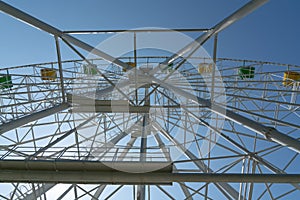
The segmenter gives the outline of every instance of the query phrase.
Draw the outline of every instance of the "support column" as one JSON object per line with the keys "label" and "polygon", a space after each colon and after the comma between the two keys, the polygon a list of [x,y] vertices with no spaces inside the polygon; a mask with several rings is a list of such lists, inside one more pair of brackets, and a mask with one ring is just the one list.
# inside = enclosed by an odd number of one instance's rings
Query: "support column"
{"label": "support column", "polygon": [[[145,113],[143,119],[143,124],[141,138],[141,142],[140,157],[140,161],[142,162],[146,162],[147,154],[146,156],[147,144],[147,137],[149,129],[147,126],[149,125],[149,113]],[[145,185],[138,185],[137,192],[137,200],[145,200]],[[145,101],[145,105],[150,105],[150,98],[148,97]],[[147,96],[148,92],[148,88],[145,88],[145,96]]]}
{"label": "support column", "polygon": [[63,102],[66,102],[65,93],[64,83],[63,74],[62,68],[61,55],[59,41],[57,36],[55,36],[56,49],[57,53],[58,65],[59,69],[60,79],[61,88],[62,98]]}

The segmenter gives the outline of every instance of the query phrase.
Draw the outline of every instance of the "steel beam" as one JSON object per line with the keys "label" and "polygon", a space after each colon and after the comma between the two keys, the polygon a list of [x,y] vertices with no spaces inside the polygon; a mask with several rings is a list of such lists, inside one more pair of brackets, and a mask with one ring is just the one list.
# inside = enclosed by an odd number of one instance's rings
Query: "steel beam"
{"label": "steel beam", "polygon": [[27,159],[31,159],[36,157],[41,153],[45,152],[48,149],[61,141],[66,138],[73,133],[82,127],[87,124],[98,116],[99,115],[95,115],[87,119],[83,122],[74,128],[73,128],[65,133],[61,136],[59,137],[55,140],[51,142],[45,146],[36,151],[34,154],[30,155]]}
{"label": "steel beam", "polygon": [[[159,169],[155,172],[141,173],[131,173],[121,172],[108,166],[118,164],[123,165],[127,165],[130,167],[135,167],[139,162],[134,163],[130,162],[118,162],[106,163],[94,161],[70,161],[72,160],[64,161],[36,160],[2,160],[0,163],[0,182],[10,182],[53,183],[78,183],[99,184],[103,183],[114,184],[164,184],[172,182],[243,182],[266,183],[300,183],[300,174],[227,174],[205,173],[173,173],[171,166]],[[143,163],[146,167],[149,165],[156,165],[155,161],[147,163]]]}
{"label": "steel beam", "polygon": [[[157,162],[123,161],[119,161],[121,162],[115,161],[114,162],[108,161],[92,161],[70,160],[13,160],[0,160],[0,170],[15,170],[44,171],[72,171],[70,170],[79,171],[88,171],[111,172],[118,172],[118,170],[114,168],[118,166],[121,167],[127,167],[132,168],[133,171],[137,171],[139,168],[144,166],[145,171],[156,168],[157,170],[154,172],[172,172],[172,167],[169,162],[167,166],[165,162]],[[158,166],[163,166],[164,163],[164,167],[158,169]]]}
{"label": "steel beam", "polygon": [[65,94],[64,80],[63,75],[62,62],[61,58],[60,45],[58,39],[58,37],[57,36],[53,37],[55,38],[56,47],[57,55],[57,61],[59,68],[60,83],[62,96],[63,102],[65,102],[66,101]]}
{"label": "steel beam", "polygon": [[2,1],[0,1],[0,11],[1,11],[13,17],[41,30],[49,33],[53,35],[61,38],[76,46],[81,48],[102,58],[106,60],[124,68],[125,69],[131,69],[132,67],[125,63],[105,53],[98,49],[97,49],[90,45],[72,36],[67,34],[52,26],[26,13]]}
{"label": "steel beam", "polygon": [[[181,182],[179,182],[179,184],[187,200],[193,200],[193,198],[185,183]],[[155,134],[154,136],[157,142],[159,147],[160,147],[162,152],[164,152],[166,158],[170,157],[169,156],[165,151],[164,149],[166,148],[165,145],[159,135],[160,134]],[[173,165],[173,170],[176,171],[177,171],[177,169],[175,165]]]}
{"label": "steel beam", "polygon": [[100,113],[149,113],[150,109],[150,106],[133,106],[128,104],[127,106],[123,105],[113,105],[113,110],[111,105],[100,105],[90,106],[92,105],[84,106],[75,106],[72,110],[73,113],[95,113],[93,112]]}
{"label": "steel beam", "polygon": [[205,106],[210,110],[222,116],[251,130],[263,136],[269,140],[277,143],[283,146],[286,146],[291,149],[300,154],[300,141],[287,135],[280,132],[274,128],[266,126],[256,121],[250,119],[234,112],[221,106],[214,104],[209,100],[194,96],[194,95],[179,88],[169,84],[156,78],[152,76],[153,77],[148,77],[148,81],[152,81],[157,83],[162,86],[171,90],[175,93],[193,101],[198,104]]}
{"label": "steel beam", "polygon": [[[140,106],[131,105],[129,101],[127,100],[101,100],[93,99],[82,96],[67,94],[67,102],[71,104],[73,106],[72,108],[72,112],[77,113],[75,112],[82,113],[95,113],[93,112],[102,113],[146,113],[144,114],[149,113],[151,107],[152,108],[180,108],[180,105],[164,106],[150,105],[150,103]],[[200,106],[195,106],[191,108],[197,108]]]}
{"label": "steel beam", "polygon": [[[208,167],[202,160],[198,160],[198,159],[192,152],[187,149],[172,136],[165,131],[165,130],[160,127],[158,123],[154,122],[152,122],[153,126],[162,133],[165,138],[166,138],[179,148],[186,156],[192,160],[193,160],[193,162],[199,169],[205,173],[207,172],[212,173],[213,173],[213,170]],[[215,183],[216,187],[225,195],[230,195],[232,198],[237,199],[239,195],[237,191],[231,186],[227,183]]]}
{"label": "steel beam", "polygon": [[[22,117],[0,125],[0,135],[6,132],[17,128],[22,126],[26,124],[40,119],[51,115],[69,108],[69,104],[65,103],[62,103],[62,104],[40,111],[33,113],[27,116]],[[0,3],[1,5],[1,0]]]}
{"label": "steel beam", "polygon": [[46,193],[52,188],[56,185],[54,184],[43,184],[42,186],[37,189],[35,189],[32,193],[28,194],[23,198],[20,200],[27,200],[38,199]]}
{"label": "steel beam", "polygon": [[[163,62],[158,65],[167,65],[171,63],[178,58],[182,56],[187,52],[191,52],[188,57],[184,57],[186,59],[193,54],[192,53],[198,49],[202,45],[210,38],[216,34],[223,30],[235,22],[254,11],[254,10],[258,8],[269,1],[270,0],[252,0],[244,6],[223,20],[212,28],[205,31],[205,33],[200,36],[194,41],[189,44],[167,59]],[[97,91],[97,95],[100,95],[105,94],[112,91],[113,87],[112,86],[107,88],[100,91]],[[156,66],[151,72],[151,74],[154,74],[160,70],[160,66]],[[118,85],[122,86],[124,85],[120,84]]]}
{"label": "steel beam", "polygon": [[101,185],[100,185],[93,196],[91,200],[92,200],[96,199],[94,198],[99,199],[100,196],[106,187],[108,185],[103,184]]}
{"label": "steel beam", "polygon": [[125,158],[126,158],[127,153],[128,153],[137,139],[137,137],[133,137],[131,134],[131,139],[129,141],[126,145],[124,150],[122,151],[120,155],[117,159],[117,161],[121,161]]}
{"label": "steel beam", "polygon": [[185,183],[182,182],[179,184],[181,189],[182,190],[184,195],[185,195],[185,199],[188,200],[193,200],[193,198]]}
{"label": "steel beam", "polygon": [[[140,150],[140,161],[142,162],[146,161],[147,145],[147,136],[148,132],[147,128],[146,128],[149,123],[149,115],[147,112],[143,117],[143,126],[141,139]],[[138,185],[137,190],[137,200],[145,200],[146,193],[145,190],[145,185]],[[150,100],[148,97],[147,100],[145,102],[146,105],[148,105],[150,104]],[[148,89],[146,89],[145,94],[145,96],[148,92]]]}
{"label": "steel beam", "polygon": [[232,182],[239,183],[243,182],[264,183],[300,183],[300,174],[290,174],[286,175],[272,174],[225,174],[203,173],[172,173],[168,172],[156,173],[153,172],[149,173],[136,173],[114,172],[88,171],[76,171],[71,168],[67,171],[59,171],[51,170],[53,171],[37,170],[0,170],[0,178],[1,182],[13,182],[56,183],[65,183],[88,184],[103,184],[101,183],[110,184],[164,184],[172,182],[213,182],[217,183],[222,182]]}
{"label": "steel beam", "polygon": [[134,33],[155,32],[153,33],[160,32],[175,32],[173,31],[182,32],[206,32],[210,30],[210,29],[203,28],[201,29],[133,29],[129,30],[123,29],[105,30],[74,30],[64,31],[64,33],[73,34],[105,34],[118,33],[123,32]]}
{"label": "steel beam", "polygon": [[[165,65],[167,65],[171,63],[180,57],[183,57],[186,59],[202,45],[209,39],[213,36],[226,28],[237,21],[249,14],[255,10],[269,1],[270,0],[253,0],[248,3],[223,20],[216,25],[208,31],[203,34],[197,38],[192,42],[183,48],[167,59],[162,63],[160,64]],[[151,73],[154,74],[161,68],[157,67],[153,69]],[[191,52],[188,57],[184,57],[184,56],[187,52]]]}
{"label": "steel beam", "polygon": [[198,37],[195,41],[192,42],[188,45],[180,50],[175,54],[166,60],[165,63],[169,64],[171,63],[178,58],[182,56],[188,52],[192,52],[199,48],[202,45],[210,38],[214,35],[218,33],[237,21],[249,14],[255,10],[269,1],[270,0],[253,0],[248,3],[226,18],[213,27],[211,30]]}

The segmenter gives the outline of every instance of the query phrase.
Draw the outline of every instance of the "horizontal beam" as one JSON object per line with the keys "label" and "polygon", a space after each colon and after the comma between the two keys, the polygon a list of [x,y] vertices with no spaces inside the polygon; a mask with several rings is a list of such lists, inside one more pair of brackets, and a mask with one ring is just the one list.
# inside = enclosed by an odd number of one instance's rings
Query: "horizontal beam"
{"label": "horizontal beam", "polygon": [[71,34],[99,34],[103,33],[107,34],[125,32],[137,33],[148,32],[175,32],[173,31],[182,32],[206,32],[210,30],[211,29],[204,29],[206,28],[198,29],[194,29],[190,28],[192,29],[135,29],[137,30],[133,29],[128,30],[124,29],[104,30],[77,30],[63,31],[64,33]]}
{"label": "horizontal beam", "polygon": [[[151,108],[154,109],[181,109],[181,105],[175,105],[157,106],[153,105],[149,106],[146,105],[142,106],[134,106],[129,104],[125,105],[96,105],[81,105],[81,104],[77,106],[74,105],[72,109],[73,114],[74,113],[95,113],[93,112],[100,113],[149,113]],[[200,106],[183,106],[186,108],[198,108],[202,106]],[[97,104],[97,99],[96,102]]]}
{"label": "horizontal beam", "polygon": [[67,102],[73,106],[72,112],[80,112],[84,113],[85,112],[110,113],[114,112],[115,113],[149,113],[151,107],[147,105],[143,106],[136,106],[130,105],[129,101],[127,100],[102,100],[92,99],[87,97],[74,95],[70,94],[67,94]]}
{"label": "horizontal beam", "polygon": [[272,183],[300,183],[300,174],[227,174],[205,173],[173,173],[171,164],[153,172],[143,173],[131,173],[121,172],[113,168],[113,166],[134,167],[140,167],[147,168],[156,167],[161,164],[165,164],[167,163],[153,162],[106,162],[104,163],[96,161],[60,161],[38,160],[2,160],[0,163],[0,182],[17,182],[52,183],[67,183],[100,184],[104,183],[109,184],[169,184],[172,182],[235,182]]}
{"label": "horizontal beam", "polygon": [[115,168],[121,169],[125,171],[130,169],[132,171],[151,171],[151,169],[157,169],[156,172],[172,172],[172,166],[170,162],[146,162],[124,161],[120,162],[116,161],[112,162],[102,161],[103,162],[97,161],[91,161],[69,160],[58,160],[54,161],[50,160],[0,160],[0,171],[4,170],[21,171],[32,171],[30,172],[39,171],[49,172],[62,171],[66,172],[71,171],[75,171],[80,172],[84,171],[91,172],[119,172]]}
{"label": "horizontal beam", "polygon": [[19,182],[42,183],[66,183],[89,184],[165,184],[169,184],[172,182],[234,182],[239,183],[243,182],[264,183],[300,183],[300,174],[250,174],[220,174],[198,173],[172,173],[168,172],[156,173],[157,172],[149,173],[137,173],[115,172],[84,171],[76,171],[71,169],[67,171],[61,171],[21,170],[0,170],[0,182]]}
{"label": "horizontal beam", "polygon": [[10,121],[1,125],[0,126],[0,135],[6,132],[17,128],[22,126],[26,124],[43,118],[54,114],[69,108],[69,104],[65,103],[62,103],[62,104],[43,110],[39,111],[23,117]]}
{"label": "horizontal beam", "polygon": [[205,106],[198,105],[196,106],[167,105],[147,105],[139,106],[131,105],[128,100],[102,100],[92,99],[87,97],[69,94],[67,94],[67,101],[71,106],[72,104],[72,112],[74,113],[78,112],[79,113],[91,113],[89,112],[95,113],[93,112],[100,113],[149,113],[150,109],[168,109],[166,108],[173,109],[180,109],[181,107],[190,108],[195,108],[197,109],[201,107],[207,107]]}

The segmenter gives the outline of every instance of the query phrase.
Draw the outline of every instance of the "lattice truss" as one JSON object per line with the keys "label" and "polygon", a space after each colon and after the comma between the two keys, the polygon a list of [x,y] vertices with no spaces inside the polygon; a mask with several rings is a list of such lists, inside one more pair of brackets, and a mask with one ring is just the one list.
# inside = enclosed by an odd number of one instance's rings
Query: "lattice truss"
{"label": "lattice truss", "polygon": [[[192,56],[187,62],[185,56],[178,56],[168,64],[169,56],[156,55],[135,57],[131,56],[120,57],[114,62],[108,62],[107,57],[87,60],[75,49],[69,36],[52,33],[58,43],[58,36],[72,48],[79,56],[78,60],[61,61],[58,47],[58,61],[6,68],[0,69],[0,110],[0,169],[0,195],[2,199],[122,199],[171,199],[276,199],[285,198],[294,199],[300,196],[299,176],[300,162],[299,129],[300,113],[299,108],[300,66],[268,62],[222,58],[214,59]],[[146,74],[163,63],[165,67],[158,71],[154,79],[148,80]],[[2,10],[12,15],[16,10],[1,2]],[[254,5],[259,1],[251,1],[250,6]],[[28,16],[22,19],[28,22]],[[35,21],[30,22],[36,26]]]}

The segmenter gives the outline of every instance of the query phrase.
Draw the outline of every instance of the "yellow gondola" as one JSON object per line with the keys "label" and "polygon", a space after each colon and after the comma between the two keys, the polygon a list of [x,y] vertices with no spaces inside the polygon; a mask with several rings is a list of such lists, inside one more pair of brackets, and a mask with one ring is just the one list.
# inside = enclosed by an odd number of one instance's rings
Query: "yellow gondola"
{"label": "yellow gondola", "polygon": [[299,72],[289,71],[285,71],[284,74],[283,80],[282,84],[285,86],[289,86],[293,84],[294,81],[299,81],[300,79],[300,74]]}
{"label": "yellow gondola", "polygon": [[45,69],[41,69],[41,78],[42,80],[46,80],[55,81],[57,77],[57,74],[55,69],[47,68],[43,68]]}
{"label": "yellow gondola", "polygon": [[[126,62],[126,64],[132,67],[136,67],[136,63],[132,62]],[[126,72],[128,70],[124,68],[123,67],[123,72]]]}
{"label": "yellow gondola", "polygon": [[212,73],[213,69],[213,63],[200,63],[198,66],[198,73],[203,74]]}

